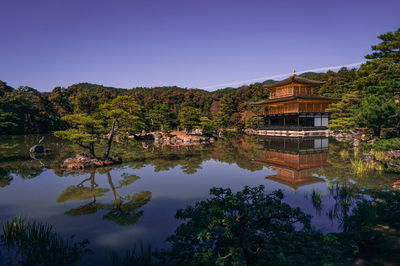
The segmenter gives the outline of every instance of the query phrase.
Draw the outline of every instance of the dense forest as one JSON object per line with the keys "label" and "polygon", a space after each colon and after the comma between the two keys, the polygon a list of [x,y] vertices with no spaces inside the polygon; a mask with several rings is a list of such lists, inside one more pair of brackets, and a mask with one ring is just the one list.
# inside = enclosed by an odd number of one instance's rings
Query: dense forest
{"label": "dense forest", "polygon": [[[111,124],[112,119],[116,114],[107,113],[107,109],[117,108],[118,101],[114,101],[114,108],[111,103],[119,96],[125,96],[132,100],[134,105],[136,124],[131,130],[137,132],[155,130],[188,129],[201,127],[212,131],[227,128],[243,129],[254,126],[256,108],[249,105],[250,102],[268,98],[269,91],[263,88],[263,84],[274,82],[270,80],[261,83],[256,83],[236,88],[226,88],[211,92],[203,90],[174,87],[163,87],[122,89],[87,83],[75,84],[66,88],[56,87],[50,92],[40,92],[31,87],[23,86],[16,89],[9,86],[4,81],[0,81],[0,134],[26,134],[52,132],[66,129],[79,119],[96,118],[104,124]],[[319,90],[320,95],[342,98],[342,100],[330,106],[331,117],[329,128],[338,131],[365,129],[375,136],[398,135],[400,127],[400,106],[397,99],[400,93],[400,28],[395,31],[379,35],[380,43],[372,46],[372,53],[365,56],[368,60],[357,69],[349,69],[343,68],[336,72],[332,71],[325,73],[304,73],[300,76],[327,82]],[[103,126],[105,132],[98,133],[108,133],[109,127]]]}

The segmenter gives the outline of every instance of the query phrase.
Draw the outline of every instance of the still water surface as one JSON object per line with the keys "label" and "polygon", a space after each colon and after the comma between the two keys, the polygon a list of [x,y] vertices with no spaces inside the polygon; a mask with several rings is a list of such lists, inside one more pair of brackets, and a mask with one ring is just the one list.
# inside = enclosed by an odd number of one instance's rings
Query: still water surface
{"label": "still water surface", "polygon": [[[245,186],[253,186],[264,185],[267,193],[281,188],[285,196],[284,201],[295,207],[299,207],[305,212],[313,216],[312,223],[315,228],[325,232],[342,231],[340,219],[333,215],[337,198],[329,189],[334,184],[354,184],[362,188],[387,189],[400,176],[375,172],[359,175],[354,174],[351,167],[352,152],[345,144],[337,143],[329,139],[291,139],[239,136],[220,139],[214,144],[185,147],[157,147],[147,141],[114,146],[114,153],[122,155],[124,163],[118,167],[97,169],[91,172],[62,172],[58,167],[64,159],[80,151],[78,147],[50,136],[45,137],[44,145],[53,150],[52,154],[36,158],[29,155],[28,148],[37,143],[41,136],[29,136],[11,136],[0,138],[0,220],[4,221],[19,215],[55,225],[57,232],[64,236],[74,235],[77,240],[88,239],[94,254],[86,257],[81,263],[102,264],[108,260],[111,251],[124,251],[138,244],[151,245],[152,248],[161,248],[169,245],[164,241],[167,236],[171,235],[180,223],[174,217],[176,211],[207,197],[210,189],[215,186],[240,190]],[[315,206],[310,198],[313,190],[322,195],[322,206]]]}

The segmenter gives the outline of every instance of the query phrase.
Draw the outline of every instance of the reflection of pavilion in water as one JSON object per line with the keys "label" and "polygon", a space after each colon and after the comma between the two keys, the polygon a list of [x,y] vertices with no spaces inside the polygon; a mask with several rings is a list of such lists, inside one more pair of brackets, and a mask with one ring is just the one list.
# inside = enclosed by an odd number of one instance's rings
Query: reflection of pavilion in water
{"label": "reflection of pavilion in water", "polygon": [[328,147],[328,138],[282,138],[266,137],[264,138],[259,138],[260,143],[262,143],[264,147],[258,151],[260,158],[254,160],[256,161],[265,164],[277,173],[275,175],[267,176],[266,178],[283,184],[289,186],[295,192],[300,187],[306,185],[320,182],[324,182],[324,179],[314,176],[321,167],[330,166],[330,165],[327,161],[329,156]]}

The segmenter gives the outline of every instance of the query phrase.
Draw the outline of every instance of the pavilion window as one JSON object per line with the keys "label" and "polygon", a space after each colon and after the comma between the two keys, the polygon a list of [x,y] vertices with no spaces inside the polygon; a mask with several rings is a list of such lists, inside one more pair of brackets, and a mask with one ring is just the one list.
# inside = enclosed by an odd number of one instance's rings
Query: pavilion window
{"label": "pavilion window", "polygon": [[322,117],[321,126],[326,127],[328,124],[329,120],[328,115],[323,115]]}
{"label": "pavilion window", "polygon": [[309,127],[313,127],[314,125],[314,119],[311,117],[307,117],[306,120],[307,118],[306,122],[306,126]]}
{"label": "pavilion window", "polygon": [[291,116],[292,117],[287,117],[286,120],[286,125],[289,126],[297,126],[297,117]]}
{"label": "pavilion window", "polygon": [[315,117],[314,120],[314,126],[317,127],[321,127],[322,126],[321,121],[322,123],[321,119],[322,121],[321,117]]}

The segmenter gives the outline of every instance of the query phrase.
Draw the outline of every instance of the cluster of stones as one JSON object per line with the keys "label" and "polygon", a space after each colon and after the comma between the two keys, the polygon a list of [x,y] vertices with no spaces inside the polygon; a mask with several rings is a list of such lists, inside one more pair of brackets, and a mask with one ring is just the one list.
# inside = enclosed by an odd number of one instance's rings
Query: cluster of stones
{"label": "cluster of stones", "polygon": [[74,157],[70,158],[68,158],[62,163],[60,167],[65,170],[73,171],[87,169],[92,168],[96,168],[105,166],[109,166],[122,163],[122,159],[119,157],[115,157],[103,160],[89,157],[87,154],[79,154]]}
{"label": "cluster of stones", "polygon": [[352,145],[355,149],[357,149],[361,142],[373,143],[378,140],[380,139],[376,137],[367,136],[366,134],[358,132],[354,132],[352,131],[344,133],[345,132],[336,132],[330,131],[330,136],[335,138],[337,141],[342,142],[347,142]]}
{"label": "cluster of stones", "polygon": [[379,163],[383,163],[387,165],[389,167],[396,168],[400,167],[400,162],[396,159],[400,158],[400,150],[393,150],[385,151],[383,155],[379,156],[382,158],[378,159],[376,158],[374,149],[373,151],[372,149],[369,153],[363,153],[362,156],[363,161],[367,162],[373,166],[373,167],[377,165]]}
{"label": "cluster of stones", "polygon": [[184,134],[180,132],[172,132],[168,135],[166,135],[160,132],[155,132],[153,133],[154,143],[156,145],[169,145],[184,146],[197,145],[209,143],[212,143],[216,140],[212,137],[202,135]]}
{"label": "cluster of stones", "polygon": [[342,132],[337,132],[331,131],[330,134],[330,136],[335,138],[337,141],[342,142],[347,142],[351,145],[356,149],[357,149],[361,142],[361,140],[365,140],[366,136],[365,135],[361,135],[357,133],[353,132],[346,133]]}
{"label": "cluster of stones", "polygon": [[[382,163],[386,165],[387,167],[395,169],[400,169],[400,162],[396,159],[400,158],[400,150],[391,150],[384,152],[384,153],[379,160],[378,160],[374,154],[374,152],[372,149],[371,153],[363,153],[362,156],[363,161],[367,162],[373,167],[375,167],[378,163]],[[400,180],[396,180],[392,185],[393,190],[400,191]]]}

